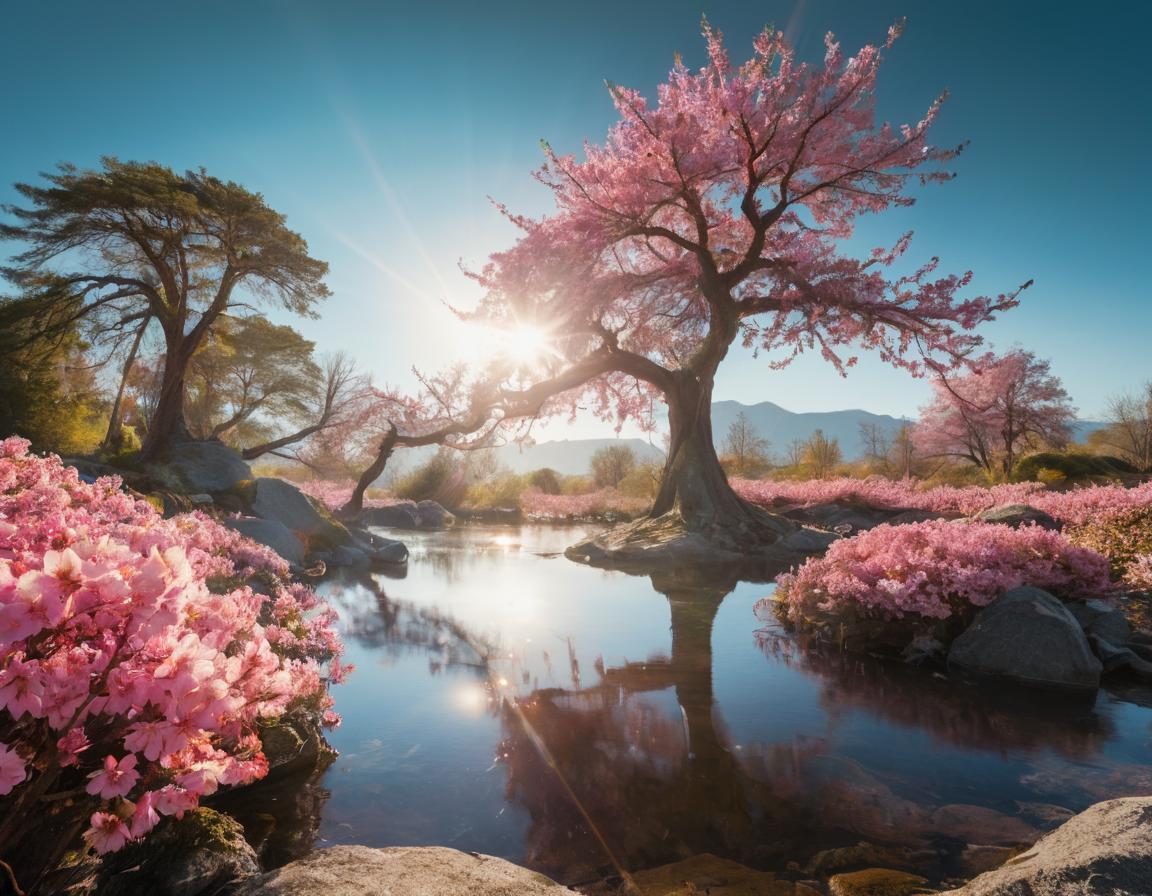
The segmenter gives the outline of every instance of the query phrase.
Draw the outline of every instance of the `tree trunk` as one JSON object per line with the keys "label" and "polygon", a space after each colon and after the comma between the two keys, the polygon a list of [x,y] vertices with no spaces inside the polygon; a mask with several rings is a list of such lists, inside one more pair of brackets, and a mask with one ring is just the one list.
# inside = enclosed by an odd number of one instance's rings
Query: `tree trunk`
{"label": "tree trunk", "polygon": [[671,513],[678,513],[688,530],[707,534],[719,530],[733,530],[771,539],[788,529],[769,514],[743,500],[732,490],[714,447],[711,418],[712,381],[704,382],[686,371],[677,372],[677,386],[666,395],[669,411],[670,440],[668,455],[659,490],[649,516],[655,518]]}
{"label": "tree trunk", "polygon": [[115,454],[120,451],[123,441],[121,414],[122,401],[129,375],[133,366],[143,337],[151,319],[146,317],[136,333],[122,369],[122,374],[109,419],[109,426],[101,447],[109,453]]}
{"label": "tree trunk", "polygon": [[361,475],[348,501],[340,508],[339,517],[346,519],[350,519],[358,515],[363,509],[363,501],[366,490],[383,472],[390,457],[397,443],[398,433],[395,426],[391,426],[386,434],[382,438],[376,456],[371,464]]}
{"label": "tree trunk", "polygon": [[185,376],[191,354],[183,339],[169,336],[167,340],[167,348],[159,398],[142,447],[141,456],[143,460],[154,460],[162,456],[172,443],[190,438],[185,419]]}

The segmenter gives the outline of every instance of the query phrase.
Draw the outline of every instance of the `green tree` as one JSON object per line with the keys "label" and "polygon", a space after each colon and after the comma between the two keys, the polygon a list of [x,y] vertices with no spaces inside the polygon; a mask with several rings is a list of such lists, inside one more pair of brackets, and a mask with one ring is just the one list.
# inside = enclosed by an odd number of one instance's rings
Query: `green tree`
{"label": "green tree", "polygon": [[27,205],[4,207],[16,221],[0,225],[0,236],[26,246],[2,272],[31,300],[36,322],[51,322],[49,328],[30,335],[51,337],[60,329],[81,321],[104,332],[124,330],[149,313],[163,334],[165,351],[158,398],[143,449],[146,458],[162,453],[172,441],[185,436],[185,377],[193,357],[223,314],[251,308],[252,300],[272,301],[298,314],[311,315],[315,304],[329,294],[323,281],[328,265],[310,256],[304,239],[286,227],[284,216],[269,208],[261,195],[211,176],[202,169],[179,174],[157,163],[122,162],[109,156],[98,170],[82,170],[68,164],[45,176],[46,184],[15,184]]}
{"label": "green tree", "polygon": [[842,452],[839,445],[838,440],[827,438],[821,429],[817,429],[804,443],[803,452],[803,463],[809,467],[813,476],[817,478],[826,478],[836,466],[842,462]]}
{"label": "green tree", "polygon": [[625,445],[609,445],[599,449],[593,455],[590,463],[593,479],[599,487],[617,488],[623,479],[636,467],[636,458],[632,449]]}

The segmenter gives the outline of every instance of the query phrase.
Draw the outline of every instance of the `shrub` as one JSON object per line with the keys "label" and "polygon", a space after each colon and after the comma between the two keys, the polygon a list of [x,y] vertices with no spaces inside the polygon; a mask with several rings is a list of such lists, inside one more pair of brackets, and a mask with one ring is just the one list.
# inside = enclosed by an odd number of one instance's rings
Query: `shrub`
{"label": "shrub", "polygon": [[611,518],[620,519],[629,519],[646,511],[650,503],[647,499],[629,497],[614,489],[604,489],[584,495],[548,495],[530,488],[522,494],[521,505],[523,512],[531,518],[561,520],[581,520]]}
{"label": "shrub", "polygon": [[466,493],[464,502],[467,506],[479,508],[506,508],[519,506],[522,494],[526,487],[526,478],[505,470],[469,487]]}
{"label": "shrub", "polygon": [[[1068,598],[1102,593],[1110,589],[1108,561],[1094,550],[1074,545],[1060,534],[1033,526],[1018,529],[989,523],[960,523],[938,520],[898,526],[882,525],[854,537],[835,542],[823,557],[808,560],[797,570],[777,577],[776,606],[790,624],[819,627],[830,623],[904,620],[914,629],[918,623],[954,619],[965,622],[1004,591],[1022,585],[1034,586]],[[762,615],[772,604],[763,600],[756,609]]]}
{"label": "shrub", "polygon": [[1108,558],[1115,576],[1137,589],[1146,590],[1152,583],[1148,574],[1152,571],[1148,558],[1152,556],[1152,506],[1130,508],[1099,514],[1070,530],[1069,537],[1076,543],[1099,552]]}
{"label": "shrub", "polygon": [[402,475],[395,481],[392,490],[396,497],[415,501],[435,500],[447,506],[457,506],[467,487],[467,477],[458,457],[448,449],[440,449],[429,461]]}
{"label": "shrub", "polygon": [[30,456],[26,440],[11,438],[0,442],[0,798],[0,818],[24,818],[18,833],[6,824],[0,837],[0,854],[7,854],[42,800],[59,806],[60,793],[81,792],[94,809],[85,838],[100,853],[145,835],[163,815],[180,814],[222,785],[243,784],[265,775],[267,767],[258,732],[262,721],[303,712],[332,725],[338,723],[326,685],[342,678],[341,645],[332,625],[335,613],[318,602],[310,588],[289,581],[287,564],[275,554],[197,512],[164,520],[151,506],[122,492],[117,478],[105,478],[88,485],[56,458]]}
{"label": "shrub", "polygon": [[1040,452],[1024,458],[1017,464],[1013,476],[1015,481],[1036,480],[1048,481],[1067,480],[1078,480],[1094,478],[1114,478],[1138,472],[1132,465],[1118,458],[1079,452]]}
{"label": "shrub", "polygon": [[550,468],[543,468],[534,471],[528,475],[528,485],[544,494],[557,495],[561,494],[561,482],[558,473]]}

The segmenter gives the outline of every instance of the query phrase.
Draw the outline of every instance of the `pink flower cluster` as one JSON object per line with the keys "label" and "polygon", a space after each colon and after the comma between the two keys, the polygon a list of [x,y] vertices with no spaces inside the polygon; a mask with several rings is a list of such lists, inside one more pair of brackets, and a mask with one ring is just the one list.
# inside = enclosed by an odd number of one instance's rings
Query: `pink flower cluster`
{"label": "pink flower cluster", "polygon": [[609,516],[632,517],[647,510],[651,503],[648,499],[627,496],[614,489],[604,489],[583,495],[550,495],[535,489],[528,489],[520,496],[521,510],[530,518],[558,520],[576,520]]}
{"label": "pink flower cluster", "polygon": [[101,853],[145,835],[163,815],[181,814],[220,786],[242,784],[265,775],[267,766],[258,731],[262,722],[294,712],[308,712],[336,725],[327,684],[342,678],[341,645],[332,625],[334,615],[307,587],[289,582],[284,560],[198,513],[165,520],[146,502],[127,495],[113,477],[86,484],[57,458],[30,456],[26,440],[11,438],[0,442],[0,792],[6,813],[30,813],[36,801],[87,776],[86,792],[99,803],[84,838]]}
{"label": "pink flower cluster", "polygon": [[[345,505],[352,495],[355,484],[352,480],[338,481],[314,479],[301,482],[293,483],[299,490],[321,502],[327,508],[332,511],[338,510]],[[363,501],[364,508],[389,506],[398,503],[402,503],[400,499],[384,498],[373,498],[366,495]]]}
{"label": "pink flower cluster", "polygon": [[[1108,560],[1091,549],[1074,546],[1063,535],[1035,526],[1016,528],[991,523],[959,523],[937,520],[905,525],[882,525],[851,538],[835,542],[823,557],[808,560],[797,570],[777,577],[776,601],[780,601],[790,622],[808,624],[862,617],[886,620],[906,618],[942,619],[970,614],[974,608],[985,606],[1006,590],[1027,584],[1069,597],[1106,593],[1110,588]],[[772,605],[763,600],[756,610],[761,614]]]}
{"label": "pink flower cluster", "polygon": [[1152,593],[1152,554],[1142,554],[1137,556],[1127,569],[1125,576],[1125,583],[1136,590]]}
{"label": "pink flower cluster", "polygon": [[1049,491],[1042,483],[1030,482],[998,485],[986,488],[978,486],[925,488],[915,479],[895,480],[877,476],[864,479],[842,478],[824,480],[790,481],[733,479],[731,483],[735,491],[746,500],[766,506],[789,504],[806,506],[829,502],[854,502],[881,509],[915,509],[947,514],[972,515],[996,506],[1018,503],[1027,504],[1044,511],[1060,521],[1075,525],[1085,522],[1102,513],[1152,505],[1152,482],[1131,489],[1120,485],[1093,486],[1064,491]]}

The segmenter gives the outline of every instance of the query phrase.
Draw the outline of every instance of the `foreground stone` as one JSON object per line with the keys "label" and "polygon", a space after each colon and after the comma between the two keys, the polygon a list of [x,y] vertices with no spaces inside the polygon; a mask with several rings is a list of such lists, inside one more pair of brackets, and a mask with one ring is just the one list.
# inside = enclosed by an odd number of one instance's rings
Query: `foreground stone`
{"label": "foreground stone", "polygon": [[206,894],[226,892],[229,887],[258,874],[260,869],[256,854],[245,839],[243,828],[228,816],[203,806],[185,814],[182,819],[168,818],[142,843],[130,845],[106,858],[98,876],[97,892],[103,896],[202,896]]}
{"label": "foreground stone", "polygon": [[954,641],[948,655],[949,666],[977,676],[1000,679],[1020,684],[1080,691],[1093,691],[1098,687],[1102,665],[1093,653],[1081,626],[1061,601],[1041,589],[1024,586],[1006,592],[982,610],[970,627]]}
{"label": "foreground stone", "polygon": [[439,530],[452,526],[456,521],[455,516],[438,503],[429,499],[415,503],[403,503],[364,509],[357,518],[359,525],[411,529]]}
{"label": "foreground stone", "polygon": [[255,517],[240,517],[238,518],[226,518],[222,521],[225,526],[258,543],[270,548],[291,564],[298,566],[303,565],[305,553],[304,545],[283,522]]}
{"label": "foreground stone", "polygon": [[1002,867],[979,876],[960,889],[949,891],[950,896],[1148,896],[1152,891],[1152,797],[1134,797],[1103,802],[1090,807],[1038,841],[1031,849],[1010,860]]}
{"label": "foreground stone", "polygon": [[398,847],[378,849],[360,846],[337,846],[317,851],[276,871],[251,880],[240,892],[244,896],[457,896],[571,896],[571,891],[542,875],[498,858],[468,853],[441,847]]}

